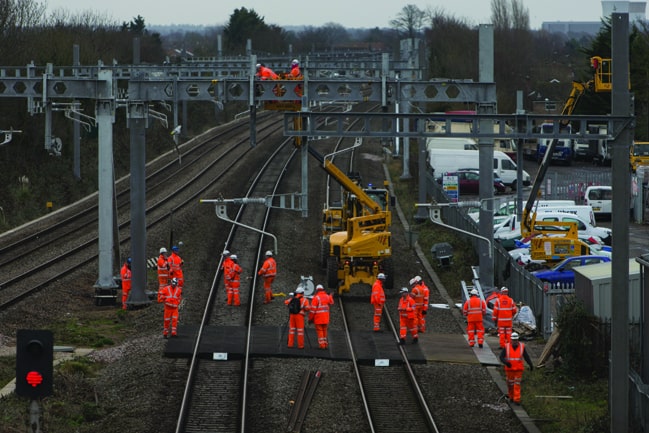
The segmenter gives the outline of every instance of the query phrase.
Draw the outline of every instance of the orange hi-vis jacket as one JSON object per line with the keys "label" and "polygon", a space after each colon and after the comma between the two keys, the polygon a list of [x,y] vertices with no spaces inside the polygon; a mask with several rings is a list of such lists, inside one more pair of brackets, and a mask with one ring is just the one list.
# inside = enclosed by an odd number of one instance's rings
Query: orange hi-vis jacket
{"label": "orange hi-vis jacket", "polygon": [[486,311],[486,304],[480,297],[476,296],[472,296],[463,304],[463,313],[467,318],[467,322],[481,322],[483,319],[483,315]]}
{"label": "orange hi-vis jacket", "polygon": [[235,289],[240,287],[240,275],[242,271],[242,270],[241,266],[237,263],[233,261],[233,262],[230,268],[229,279],[232,288],[236,288]]}
{"label": "orange hi-vis jacket", "polygon": [[164,303],[165,307],[174,308],[178,308],[179,305],[182,299],[182,290],[180,286],[173,287],[170,283],[160,291],[158,295],[158,302]]}
{"label": "orange hi-vis jacket", "polygon": [[167,257],[163,254],[160,254],[158,259],[157,262],[157,270],[158,278],[161,279],[165,278],[169,279],[169,265]]}
{"label": "orange hi-vis jacket", "polygon": [[505,294],[501,294],[498,299],[498,301],[494,303],[493,314],[493,318],[498,320],[498,325],[504,327],[508,327],[512,325],[512,320],[518,310],[512,298]]}
{"label": "orange hi-vis jacket", "polygon": [[272,257],[268,257],[264,262],[262,266],[258,271],[258,275],[265,277],[272,277],[276,276],[277,270],[276,262],[274,258]]}
{"label": "orange hi-vis jacket", "polygon": [[168,261],[170,268],[170,278],[177,278],[179,281],[183,279],[183,272],[182,267],[184,263],[180,256],[173,252],[172,252],[168,259]]}
{"label": "orange hi-vis jacket", "polygon": [[376,279],[372,287],[370,299],[370,303],[373,305],[381,305],[381,306],[385,304],[385,295],[382,282],[380,279]]}
{"label": "orange hi-vis jacket", "polygon": [[301,71],[299,65],[293,65],[290,70],[289,74],[292,79],[297,79],[302,78],[302,77]]}
{"label": "orange hi-vis jacket", "polygon": [[232,266],[234,262],[230,257],[226,257],[223,261],[222,266],[223,276],[226,287],[230,284],[230,275]]}
{"label": "orange hi-vis jacket", "polygon": [[423,309],[424,301],[424,292],[423,288],[419,285],[417,283],[412,289],[410,293],[413,298],[414,299],[416,308],[420,308]]}
{"label": "orange hi-vis jacket", "polygon": [[122,266],[120,273],[121,278],[122,282],[122,289],[124,293],[128,293],[131,289],[132,285],[132,274],[131,269],[129,269],[126,263]]}
{"label": "orange hi-vis jacket", "polygon": [[330,309],[330,305],[333,305],[334,303],[333,297],[329,294],[328,294],[323,290],[318,290],[315,295],[312,299],[310,309],[313,319],[313,323],[316,325],[325,324],[329,324]]}
{"label": "orange hi-vis jacket", "polygon": [[275,80],[279,78],[279,76],[271,69],[265,66],[261,66],[257,74],[262,80],[266,80],[270,79]]}
{"label": "orange hi-vis jacket", "polygon": [[429,307],[429,299],[430,293],[429,289],[423,281],[419,282],[419,287],[423,294],[423,302],[422,309],[423,311],[427,311]]}
{"label": "orange hi-vis jacket", "polygon": [[398,310],[402,318],[413,319],[416,317],[415,300],[409,295],[407,296],[402,296],[399,301]]}
{"label": "orange hi-vis jacket", "polygon": [[511,343],[506,345],[505,352],[506,350],[505,360],[511,364],[511,368],[505,365],[505,371],[524,371],[523,355],[525,347],[523,343],[519,343],[517,348],[514,348]]}

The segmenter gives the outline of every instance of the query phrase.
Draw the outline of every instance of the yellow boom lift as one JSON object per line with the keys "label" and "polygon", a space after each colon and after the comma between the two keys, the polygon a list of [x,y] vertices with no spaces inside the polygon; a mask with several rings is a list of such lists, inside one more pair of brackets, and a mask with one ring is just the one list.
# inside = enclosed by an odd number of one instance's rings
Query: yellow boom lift
{"label": "yellow boom lift", "polygon": [[[531,189],[529,197],[522,212],[521,229],[521,239],[530,238],[530,255],[533,260],[544,260],[549,263],[560,261],[567,257],[579,255],[586,255],[590,253],[590,247],[578,238],[578,231],[575,223],[559,222],[544,222],[544,226],[536,222],[536,212],[533,208],[540,190],[541,185],[551,161],[553,152],[558,140],[553,138],[549,144],[539,168]],[[572,114],[580,98],[586,90],[591,89],[597,92],[610,92],[612,88],[611,73],[611,59],[606,59],[596,56],[591,58],[591,65],[594,70],[594,78],[586,83],[573,81],[572,90],[564,106],[561,114],[568,116]]]}

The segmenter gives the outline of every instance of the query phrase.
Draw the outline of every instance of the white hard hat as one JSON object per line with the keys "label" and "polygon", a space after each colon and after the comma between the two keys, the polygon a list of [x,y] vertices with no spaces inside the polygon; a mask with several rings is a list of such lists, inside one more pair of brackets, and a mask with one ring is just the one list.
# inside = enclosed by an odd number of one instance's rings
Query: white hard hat
{"label": "white hard hat", "polygon": [[296,65],[300,63],[299,62],[297,59],[293,59],[292,61],[292,65]]}
{"label": "white hard hat", "polygon": [[514,331],[511,335],[511,340],[518,340],[519,338],[519,334],[515,332]]}
{"label": "white hard hat", "polygon": [[412,285],[416,284],[416,282],[415,278],[413,278],[409,280],[409,284]]}
{"label": "white hard hat", "polygon": [[402,288],[401,288],[400,292],[401,294],[406,293],[408,293],[408,288],[404,287]]}
{"label": "white hard hat", "polygon": [[273,254],[274,253],[270,250],[267,250],[265,253],[266,256],[272,256]]}
{"label": "white hard hat", "polygon": [[295,291],[296,294],[299,294],[304,293],[304,288],[302,287],[298,287]]}
{"label": "white hard hat", "polygon": [[316,290],[324,290],[324,289],[323,285],[319,284],[316,286]]}
{"label": "white hard hat", "polygon": [[160,254],[167,253],[167,249],[165,247],[161,247],[163,248],[160,248]]}
{"label": "white hard hat", "polygon": [[384,273],[380,273],[377,275],[377,279],[381,280],[385,280],[386,278],[386,277]]}
{"label": "white hard hat", "polygon": [[178,283],[178,279],[176,278],[172,278],[171,281],[171,285],[172,285],[176,286]]}
{"label": "white hard hat", "polygon": [[470,295],[478,295],[478,293],[477,289],[473,288],[475,289],[473,289],[470,291]]}
{"label": "white hard hat", "polygon": [[422,281],[422,277],[418,275],[414,277],[415,282],[419,283],[420,282]]}
{"label": "white hard hat", "polygon": [[293,291],[292,293],[291,291],[289,294],[290,297],[293,297],[294,295]]}
{"label": "white hard hat", "polygon": [[224,250],[222,254],[224,256],[228,256],[230,255],[230,251],[228,250]]}
{"label": "white hard hat", "polygon": [[236,254],[231,254],[230,258],[233,260],[237,260],[238,258]]}
{"label": "white hard hat", "polygon": [[257,65],[256,63],[256,67],[258,70],[261,66],[261,65],[259,62]]}
{"label": "white hard hat", "polygon": [[503,292],[508,292],[508,288],[504,286],[502,287],[501,287],[500,291]]}

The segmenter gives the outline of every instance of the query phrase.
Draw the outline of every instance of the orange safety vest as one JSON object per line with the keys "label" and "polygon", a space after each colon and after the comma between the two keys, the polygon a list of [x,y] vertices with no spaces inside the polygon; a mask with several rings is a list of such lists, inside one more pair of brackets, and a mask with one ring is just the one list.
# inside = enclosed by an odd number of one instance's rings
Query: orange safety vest
{"label": "orange safety vest", "polygon": [[168,260],[170,268],[170,277],[181,278],[183,277],[183,273],[182,269],[183,261],[180,256],[173,251]]}
{"label": "orange safety vest", "polygon": [[413,298],[415,302],[415,306],[418,308],[422,308],[424,303],[424,292],[421,286],[417,285],[415,285],[412,289],[410,293]]}
{"label": "orange safety vest", "polygon": [[467,322],[478,322],[482,321],[482,317],[486,310],[486,305],[484,301],[477,296],[472,296],[463,304],[463,313],[467,318]]}
{"label": "orange safety vest", "polygon": [[239,288],[240,286],[240,275],[242,271],[242,270],[241,266],[237,263],[233,261],[232,265],[230,267],[229,278],[230,284],[232,288]]}
{"label": "orange safety vest", "polygon": [[265,277],[272,277],[276,276],[277,271],[276,266],[276,262],[274,258],[272,257],[268,257],[264,262],[261,269],[258,271],[258,275],[262,275]]}
{"label": "orange safety vest", "polygon": [[167,257],[164,256],[164,254],[160,254],[160,255],[157,262],[157,269],[158,277],[161,278],[168,278],[169,276],[169,266]]}
{"label": "orange safety vest", "polygon": [[174,308],[178,308],[181,301],[182,294],[182,290],[180,286],[176,286],[175,288],[171,285],[166,285],[162,290],[159,295],[158,302],[164,302],[166,307]]}
{"label": "orange safety vest", "polygon": [[429,305],[429,293],[430,295],[429,289],[422,280],[420,283],[420,287],[423,292],[423,302],[422,309],[427,312]]}
{"label": "orange safety vest", "polygon": [[334,301],[332,296],[328,294],[323,290],[318,290],[313,298],[311,302],[310,310],[313,315],[313,321],[315,325],[322,324],[329,324],[330,309],[329,305],[333,305]]}
{"label": "orange safety vest", "polygon": [[525,347],[523,343],[519,343],[517,348],[514,348],[512,344],[508,343],[506,347],[506,351],[505,360],[511,364],[511,367],[507,367],[505,364],[505,371],[523,371],[524,369],[523,359],[524,347]]}
{"label": "orange safety vest", "polygon": [[381,280],[377,279],[373,284],[371,293],[370,302],[373,305],[385,305],[385,295],[383,287],[383,284]]}
{"label": "orange safety vest", "polygon": [[494,306],[493,313],[493,317],[499,320],[499,325],[503,326],[507,324],[507,322],[511,323],[513,316],[517,313],[517,308],[512,298],[504,294],[500,296],[498,302]]}
{"label": "orange safety vest", "polygon": [[414,299],[410,295],[405,297],[401,297],[399,301],[398,310],[402,318],[413,319],[416,317],[416,313],[415,308],[416,304]]}
{"label": "orange safety vest", "polygon": [[127,292],[131,289],[132,281],[131,283],[132,274],[131,270],[128,268],[127,264],[124,264],[121,269],[120,274],[122,282],[122,290]]}

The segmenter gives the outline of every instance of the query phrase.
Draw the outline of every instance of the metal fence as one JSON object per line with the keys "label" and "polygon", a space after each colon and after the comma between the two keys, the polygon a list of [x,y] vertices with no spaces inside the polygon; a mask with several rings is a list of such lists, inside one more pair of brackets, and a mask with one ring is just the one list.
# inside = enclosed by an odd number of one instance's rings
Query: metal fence
{"label": "metal fence", "polygon": [[593,172],[576,167],[568,173],[562,173],[554,171],[549,171],[545,177],[541,188],[544,199],[569,199],[573,200],[578,204],[583,203],[585,191],[588,186],[607,185],[611,185],[611,170]]}
{"label": "metal fence", "polygon": [[[507,251],[499,243],[495,243],[493,252],[494,262],[494,281],[497,286],[506,285],[512,298],[530,307],[534,313],[537,324],[537,330],[546,340],[551,336],[557,317],[568,297],[574,295],[574,286],[544,284],[521,266],[515,263]],[[634,368],[640,368],[639,351],[642,333],[638,324],[631,325],[630,341],[632,366],[629,371],[629,414],[635,424],[645,431],[649,428],[649,385],[644,383]],[[576,175],[551,174],[546,185],[546,199],[574,199],[576,203],[580,203],[587,185],[610,185],[610,172],[605,173],[592,173],[591,177]],[[462,230],[478,234],[478,226],[474,220],[467,215],[467,208],[448,206],[441,209],[443,221]],[[606,355],[610,349],[610,322],[600,321],[599,332],[602,341],[598,345],[600,351]],[[430,175],[427,181],[428,196],[433,198],[439,203],[448,203],[448,198]],[[474,248],[478,248],[479,239],[467,235]]]}

